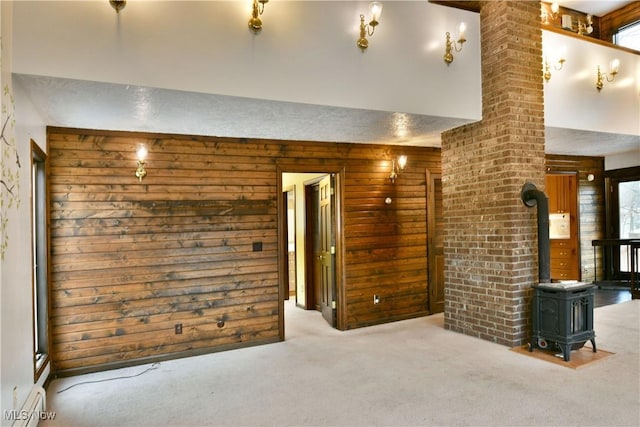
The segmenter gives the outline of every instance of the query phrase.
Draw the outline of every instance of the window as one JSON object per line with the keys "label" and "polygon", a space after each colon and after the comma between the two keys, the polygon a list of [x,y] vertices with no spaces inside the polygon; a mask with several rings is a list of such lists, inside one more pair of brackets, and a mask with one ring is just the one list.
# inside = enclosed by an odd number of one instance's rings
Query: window
{"label": "window", "polygon": [[[640,179],[635,181],[618,182],[618,203],[619,237],[622,239],[636,239],[640,238]],[[620,271],[631,272],[630,266],[629,247],[625,246],[620,248]]]}
{"label": "window", "polygon": [[[635,239],[640,238],[640,167],[631,167],[622,169],[612,170],[605,172],[606,184],[606,238],[619,239]],[[605,252],[605,278],[623,282],[630,279],[631,268],[629,246],[622,245],[609,252]]]}
{"label": "window", "polygon": [[48,269],[47,209],[46,156],[33,140],[31,145],[32,153],[32,198],[31,202],[32,212],[32,225],[33,299],[33,337],[34,351],[33,355],[35,380],[38,379],[48,362],[49,356]]}
{"label": "window", "polygon": [[640,50],[640,21],[635,22],[620,28],[614,35],[614,44],[636,50]]}

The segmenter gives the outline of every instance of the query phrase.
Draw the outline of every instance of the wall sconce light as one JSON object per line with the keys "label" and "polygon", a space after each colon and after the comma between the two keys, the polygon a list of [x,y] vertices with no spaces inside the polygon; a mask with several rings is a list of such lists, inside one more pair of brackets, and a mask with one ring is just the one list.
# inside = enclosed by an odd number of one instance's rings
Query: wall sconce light
{"label": "wall sconce light", "polygon": [[454,58],[452,53],[461,51],[464,43],[466,42],[465,33],[466,28],[466,24],[464,22],[459,25],[459,37],[457,41],[452,41],[451,37],[449,32],[446,32],[446,36],[445,51],[444,60],[447,65],[453,62]]}
{"label": "wall sconce light", "polygon": [[619,70],[619,59],[614,59],[610,65],[610,69],[609,73],[604,73],[600,71],[600,66],[598,65],[597,70],[597,74],[596,89],[600,92],[603,87],[605,78],[607,82],[613,82]]}
{"label": "wall sconce light", "polygon": [[253,32],[257,34],[262,28],[262,22],[259,16],[263,14],[265,5],[269,0],[253,0],[252,12],[252,16],[248,22],[249,27]]}
{"label": "wall sconce light", "polygon": [[109,0],[110,5],[115,9],[118,14],[120,10],[122,10],[126,5],[126,0]]}
{"label": "wall sconce light", "polygon": [[[551,77],[551,66],[548,60],[545,57],[544,63],[544,67],[543,76],[545,80],[545,81],[549,81]],[[553,65],[553,67],[556,71],[560,71],[563,67],[563,65],[566,61],[566,59],[562,58],[562,57],[556,61]]]}
{"label": "wall sconce light", "polygon": [[547,9],[543,9],[542,14],[542,18],[543,24],[548,25],[550,24],[550,19],[551,17],[551,21],[555,21],[557,19],[559,12],[559,5],[557,2],[553,2],[550,7],[551,11],[551,15],[545,10]]}
{"label": "wall sconce light", "polygon": [[360,36],[357,41],[357,45],[363,52],[367,49],[368,45],[367,34],[370,38],[374,34],[375,30],[375,27],[379,24],[378,20],[381,14],[382,10],[382,3],[378,2],[372,2],[369,6],[372,17],[371,21],[367,24],[365,24],[365,16],[362,14],[360,14]]}
{"label": "wall sconce light", "polygon": [[147,149],[144,145],[140,145],[136,153],[137,155],[137,167],[135,175],[140,183],[146,175],[147,173],[144,167],[146,158],[148,153]]}
{"label": "wall sconce light", "polygon": [[579,35],[590,34],[593,32],[592,19],[592,15],[587,15],[586,20],[587,18],[587,23],[583,23],[580,19],[578,22],[578,33]]}
{"label": "wall sconce light", "polygon": [[390,174],[389,179],[392,184],[395,184],[396,180],[399,175],[403,170],[406,165],[407,161],[407,155],[400,155],[397,160],[393,159],[392,162],[392,166]]}

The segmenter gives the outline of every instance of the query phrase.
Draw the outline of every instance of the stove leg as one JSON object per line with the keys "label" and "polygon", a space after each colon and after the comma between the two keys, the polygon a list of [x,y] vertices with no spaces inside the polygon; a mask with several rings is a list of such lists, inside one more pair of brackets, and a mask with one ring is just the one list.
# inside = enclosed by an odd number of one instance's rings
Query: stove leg
{"label": "stove leg", "polygon": [[558,344],[562,352],[564,361],[567,362],[571,361],[570,360],[570,355],[571,347],[570,345],[562,344]]}
{"label": "stove leg", "polygon": [[594,353],[597,352],[595,338],[591,338],[590,341],[592,345],[592,348]]}

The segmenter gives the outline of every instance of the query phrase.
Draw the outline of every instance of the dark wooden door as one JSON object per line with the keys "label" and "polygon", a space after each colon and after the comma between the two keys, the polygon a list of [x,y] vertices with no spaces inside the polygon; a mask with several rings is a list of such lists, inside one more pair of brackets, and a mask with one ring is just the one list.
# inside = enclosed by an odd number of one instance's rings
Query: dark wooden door
{"label": "dark wooden door", "polygon": [[443,227],[442,186],[440,174],[431,174],[427,169],[427,217],[428,225],[427,229],[428,237],[428,292],[429,310],[433,313],[443,312],[445,299],[444,286],[444,250]]}
{"label": "dark wooden door", "polygon": [[282,209],[287,215],[287,226],[283,228],[284,240],[287,244],[287,268],[282,271],[284,278],[283,280],[286,284],[286,289],[283,293],[283,300],[289,300],[291,273],[289,245],[289,240],[291,236],[289,232],[289,216],[288,214],[290,206],[289,205],[290,201],[289,194],[290,193],[285,191],[285,197],[283,197],[283,203],[284,205]]}
{"label": "dark wooden door", "polygon": [[322,314],[329,324],[335,327],[336,323],[335,278],[335,242],[333,204],[333,193],[332,176],[328,175],[319,182],[319,219],[320,231],[319,235],[320,241],[321,290],[321,299],[320,304]]}
{"label": "dark wooden door", "polygon": [[307,310],[314,309],[320,311],[320,291],[321,275],[320,264],[319,213],[319,188],[317,183],[313,184],[305,185],[305,232],[306,237],[305,242],[305,276],[306,280],[305,293],[305,307]]}

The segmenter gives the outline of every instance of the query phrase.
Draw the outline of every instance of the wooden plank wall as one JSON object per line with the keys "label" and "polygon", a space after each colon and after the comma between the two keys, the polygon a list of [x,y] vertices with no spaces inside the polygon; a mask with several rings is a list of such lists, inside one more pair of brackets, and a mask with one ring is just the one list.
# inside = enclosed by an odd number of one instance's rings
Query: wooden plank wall
{"label": "wooden plank wall", "polygon": [[[546,155],[546,163],[548,172],[576,172],[578,177],[578,198],[580,253],[580,280],[586,282],[592,282],[594,278],[595,267],[593,246],[591,244],[592,240],[605,238],[605,206],[604,183],[604,158],[600,157],[567,156],[555,155]],[[596,251],[597,269],[597,277],[603,278],[603,263],[601,251]],[[594,181],[587,180],[589,173],[594,175]]]}
{"label": "wooden plank wall", "polygon": [[605,15],[601,19],[601,39],[612,43],[613,36],[618,30],[619,28],[637,21],[640,20],[640,1],[635,1],[633,2]]}
{"label": "wooden plank wall", "polygon": [[[390,159],[400,154],[399,150],[385,149],[375,154],[364,148],[367,157],[355,161],[356,152],[349,156],[350,161],[346,175],[344,202],[344,231],[346,242],[345,274],[346,278],[347,328],[352,328],[379,323],[381,319],[396,320],[428,314],[427,289],[427,256],[426,169],[440,174],[440,149],[418,149],[406,147],[401,152],[408,155],[408,165],[394,184],[389,184],[390,161],[380,159]],[[373,304],[374,294],[380,296],[380,304]],[[375,158],[376,169],[372,171],[372,162]],[[388,196],[391,200],[390,204],[384,203]]]}
{"label": "wooden plank wall", "polygon": [[[440,149],[426,148],[181,136],[57,128],[48,129],[50,185],[52,372],[72,374],[279,340],[279,310],[277,165],[283,161],[309,165],[309,172],[322,171],[325,162],[342,163],[345,172],[342,216],[345,261],[342,288],[344,313],[343,328],[347,329],[427,314],[427,285],[425,168],[440,174]],[[135,177],[135,152],[140,143],[148,147],[147,175],[140,184]],[[394,186],[388,182],[390,159],[406,153],[410,161]],[[373,293],[381,295],[381,304],[373,306]],[[175,334],[175,324],[182,324],[182,334]],[[255,251],[254,243],[262,243],[262,251]],[[386,196],[394,199],[390,205],[383,203]]]}

